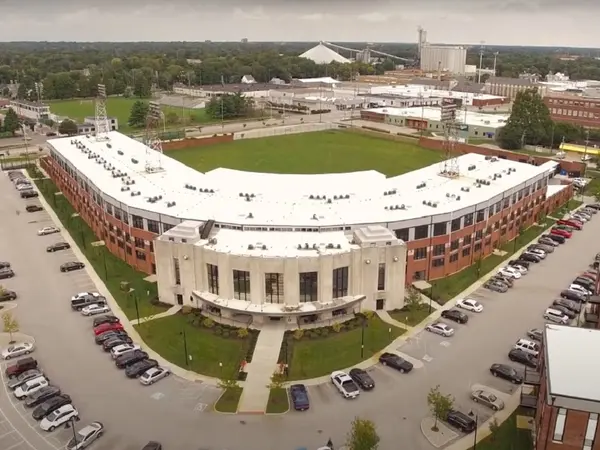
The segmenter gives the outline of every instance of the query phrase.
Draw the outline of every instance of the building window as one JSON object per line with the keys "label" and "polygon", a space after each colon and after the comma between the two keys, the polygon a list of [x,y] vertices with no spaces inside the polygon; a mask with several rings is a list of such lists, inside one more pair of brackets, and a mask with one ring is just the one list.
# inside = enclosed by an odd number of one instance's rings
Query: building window
{"label": "building window", "polygon": [[135,247],[140,248],[145,248],[145,243],[143,239],[135,237],[137,238],[134,239]]}
{"label": "building window", "polygon": [[480,230],[475,233],[475,241],[480,241],[483,237],[483,230]]}
{"label": "building window", "polygon": [[488,209],[488,217],[492,217],[494,214],[494,206],[490,206]]}
{"label": "building window", "polygon": [[181,285],[181,275],[179,258],[174,257],[173,260],[173,264],[175,280],[175,284],[177,285]]}
{"label": "building window", "polygon": [[476,214],[476,222],[479,223],[485,220],[485,210],[478,210]]}
{"label": "building window", "polygon": [[461,226],[461,219],[459,218],[451,221],[451,230],[452,232],[460,230]]}
{"label": "building window", "polygon": [[333,278],[332,282],[333,284],[332,293],[334,299],[339,298],[346,297],[348,294],[348,267],[341,267],[333,270]]}
{"label": "building window", "polygon": [[145,261],[146,260],[146,256],[144,252],[140,251],[136,251],[136,257],[137,259]]}
{"label": "building window", "polygon": [[433,247],[433,256],[440,256],[445,254],[445,244],[438,244]]}
{"label": "building window", "polygon": [[422,260],[426,258],[427,258],[427,247],[421,247],[423,248],[418,248],[414,250],[414,255],[413,259],[416,260]]}
{"label": "building window", "polygon": [[429,226],[427,225],[423,225],[421,226],[415,227],[415,240],[428,238],[429,236]]}
{"label": "building window", "polygon": [[566,408],[560,408],[557,414],[555,425],[554,429],[553,440],[554,441],[562,442],[565,427],[567,412]]}
{"label": "building window", "polygon": [[409,240],[409,229],[407,228],[403,228],[405,229],[401,229],[395,230],[395,234],[397,238],[403,240],[401,241],[408,242]]}
{"label": "building window", "polygon": [[122,220],[122,213],[121,209],[115,207],[114,210],[114,217],[120,221]]}
{"label": "building window", "polygon": [[455,262],[458,260],[458,253],[455,253],[450,255],[449,260],[450,263]]}
{"label": "building window", "polygon": [[122,221],[123,223],[128,225],[129,223],[129,217],[128,213],[124,212],[123,211]]}
{"label": "building window", "polygon": [[156,222],[158,221],[148,219],[147,221],[148,231],[158,234],[160,233],[159,226],[159,222]]}
{"label": "building window", "polygon": [[382,291],[385,290],[385,286],[386,264],[384,263],[379,263],[378,272],[378,280],[377,287],[378,291]]}
{"label": "building window", "polygon": [[316,302],[318,299],[318,272],[300,272],[299,275],[299,292],[300,296],[299,301],[302,302]]}
{"label": "building window", "polygon": [[476,252],[480,251],[482,246],[481,243],[476,243],[474,246],[474,252]]}
{"label": "building window", "polygon": [[465,257],[469,256],[471,251],[471,248],[469,247],[465,247],[467,248],[463,248],[462,252],[462,256]]}
{"label": "building window", "polygon": [[265,291],[266,301],[270,303],[284,303],[284,279],[283,274],[279,273],[265,273]]}
{"label": "building window", "polygon": [[507,198],[503,200],[503,209],[505,209],[509,207],[510,203],[510,200],[511,199]]}
{"label": "building window", "polygon": [[473,214],[468,214],[464,216],[464,225],[465,227],[473,225]]}
{"label": "building window", "polygon": [[467,235],[463,237],[463,245],[470,245],[472,240],[472,236],[471,235]]}
{"label": "building window", "polygon": [[236,299],[248,301],[250,300],[250,272],[248,271],[233,270],[233,278],[234,298]]}
{"label": "building window", "polygon": [[140,229],[144,229],[143,218],[139,216],[133,215],[132,216],[132,221],[133,227]]}
{"label": "building window", "polygon": [[591,450],[594,445],[595,440],[595,436],[598,423],[598,414],[592,412],[589,416],[586,431],[584,443],[583,450]]}
{"label": "building window", "polygon": [[207,264],[207,269],[208,291],[213,294],[219,295],[219,273],[218,266],[211,264]]}
{"label": "building window", "polygon": [[447,222],[443,222],[445,223],[438,223],[434,224],[433,231],[433,235],[436,236],[441,236],[446,234],[447,230]]}
{"label": "building window", "polygon": [[459,248],[459,240],[457,239],[452,241],[451,240],[450,249],[451,251],[456,250]]}
{"label": "building window", "polygon": [[444,266],[445,262],[445,259],[443,258],[437,258],[439,259],[434,259],[432,262],[432,266],[435,267],[440,267]]}

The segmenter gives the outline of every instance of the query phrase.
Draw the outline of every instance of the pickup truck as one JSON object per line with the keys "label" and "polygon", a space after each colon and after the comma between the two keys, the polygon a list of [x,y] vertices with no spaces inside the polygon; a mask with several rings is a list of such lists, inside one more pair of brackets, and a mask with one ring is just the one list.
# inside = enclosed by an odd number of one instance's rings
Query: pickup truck
{"label": "pickup truck", "polygon": [[35,369],[39,366],[37,360],[31,357],[27,357],[16,361],[14,364],[8,366],[5,371],[6,376],[10,379],[14,378],[18,376],[22,373],[28,370]]}

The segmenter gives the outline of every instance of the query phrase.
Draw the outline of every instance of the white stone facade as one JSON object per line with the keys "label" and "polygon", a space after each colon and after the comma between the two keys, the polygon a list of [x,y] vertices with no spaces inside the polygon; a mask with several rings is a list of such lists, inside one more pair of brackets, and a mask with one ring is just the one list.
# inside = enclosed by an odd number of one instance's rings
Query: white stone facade
{"label": "white stone facade", "polygon": [[155,251],[159,297],[164,303],[187,305],[200,309],[222,323],[245,324],[258,328],[265,320],[284,320],[290,329],[305,325],[325,325],[348,319],[361,310],[390,310],[402,308],[404,301],[406,259],[406,245],[383,226],[372,226],[361,228],[346,236],[348,246],[318,246],[314,244],[303,253],[287,256],[253,256],[247,252],[225,252],[215,242],[217,238],[211,237],[202,238],[203,222],[186,221],[165,233],[155,241]]}

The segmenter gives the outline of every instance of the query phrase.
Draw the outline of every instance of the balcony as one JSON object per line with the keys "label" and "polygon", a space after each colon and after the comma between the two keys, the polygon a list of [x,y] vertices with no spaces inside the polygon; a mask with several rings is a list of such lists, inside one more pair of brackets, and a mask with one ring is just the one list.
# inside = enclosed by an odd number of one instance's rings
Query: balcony
{"label": "balcony", "polygon": [[541,373],[538,371],[534,369],[526,369],[524,373],[524,379],[523,384],[529,386],[533,387],[537,387],[540,386],[541,380]]}
{"label": "balcony", "polygon": [[520,406],[532,410],[536,410],[538,402],[538,388],[530,386],[524,385],[521,387],[520,398]]}

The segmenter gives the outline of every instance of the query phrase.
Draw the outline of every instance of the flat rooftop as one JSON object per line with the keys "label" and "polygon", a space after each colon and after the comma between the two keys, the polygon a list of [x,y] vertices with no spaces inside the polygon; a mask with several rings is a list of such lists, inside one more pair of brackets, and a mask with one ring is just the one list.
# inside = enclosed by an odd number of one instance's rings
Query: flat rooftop
{"label": "flat rooftop", "polygon": [[445,98],[455,98],[460,99],[468,106],[472,106],[475,99],[482,100],[502,99],[504,97],[478,93],[443,90],[436,89],[426,85],[410,84],[412,85],[401,85],[375,86],[370,88],[370,94],[389,95],[402,97]]}
{"label": "flat rooftop", "polygon": [[545,325],[545,361],[547,373],[548,396],[557,398],[555,404],[561,407],[560,398],[574,400],[600,402],[600,359],[595,357],[595,353],[600,347],[600,330],[556,325]]}
{"label": "flat rooftop", "polygon": [[[547,174],[550,166],[537,166],[500,159],[490,159],[478,154],[467,154],[457,158],[461,173],[459,177],[451,179],[440,175],[442,164],[436,164],[405,174],[388,178],[375,170],[350,173],[303,175],[254,173],[223,168],[201,173],[171,158],[148,149],[145,145],[118,132],[109,132],[110,144],[96,141],[94,137],[81,136],[52,139],[47,143],[95,186],[117,203],[162,215],[165,222],[185,220],[213,220],[219,223],[256,227],[257,231],[278,227],[318,229],[333,227],[330,231],[352,226],[396,222],[452,212],[474,205],[483,205],[497,196],[535,177],[541,178]],[[146,160],[155,162],[159,160],[163,170],[155,173],[146,172],[145,165]],[[476,180],[486,180],[490,183],[482,185]]]}
{"label": "flat rooftop", "polygon": [[[499,114],[486,114],[460,109],[457,109],[456,118],[457,122],[476,127],[478,126],[495,128],[504,127],[509,118],[509,115]],[[441,107],[420,107],[398,108],[391,107],[373,108],[365,111],[384,114],[393,116],[406,117],[436,121],[441,122]]]}

